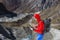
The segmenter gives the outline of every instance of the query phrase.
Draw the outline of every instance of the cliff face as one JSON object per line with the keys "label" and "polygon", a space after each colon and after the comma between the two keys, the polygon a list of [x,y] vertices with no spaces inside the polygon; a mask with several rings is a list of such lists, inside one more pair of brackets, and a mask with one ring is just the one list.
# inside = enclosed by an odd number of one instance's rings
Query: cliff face
{"label": "cliff face", "polygon": [[[31,19],[32,15],[31,17],[28,15],[31,13],[33,13],[37,11],[41,11],[41,16],[43,20],[46,18],[52,18],[52,24],[60,24],[60,0],[3,0],[1,1],[9,11],[12,11],[16,13],[17,14],[19,14],[17,16],[12,18],[8,18],[4,17],[4,18],[0,18],[0,21],[3,19],[3,21],[14,21],[12,22],[1,22],[0,23],[3,27],[7,27],[12,29],[14,34],[15,35],[17,39],[15,40],[28,40],[28,36],[31,35],[33,35],[33,39],[30,40],[35,40],[36,36],[36,33],[33,32],[32,34],[32,31],[27,27],[31,27],[28,25],[28,21]],[[51,40],[53,38],[50,32],[46,34],[45,35],[44,40]],[[53,28],[55,28],[60,29],[60,25],[55,26],[57,27],[54,26]],[[28,18],[25,16],[29,16]],[[29,30],[29,32],[26,31]],[[4,38],[2,39],[4,40]],[[8,40],[7,38],[6,40]],[[51,27],[52,27],[52,26],[51,25]],[[51,30],[51,32],[52,32],[52,31]],[[48,38],[48,36],[49,36],[49,37]]]}
{"label": "cliff face", "polygon": [[2,1],[8,10],[13,11],[15,11],[19,13],[22,12],[26,13],[27,12],[34,12],[39,11],[45,9],[46,9],[57,4],[58,2],[59,4],[59,0],[2,0]]}

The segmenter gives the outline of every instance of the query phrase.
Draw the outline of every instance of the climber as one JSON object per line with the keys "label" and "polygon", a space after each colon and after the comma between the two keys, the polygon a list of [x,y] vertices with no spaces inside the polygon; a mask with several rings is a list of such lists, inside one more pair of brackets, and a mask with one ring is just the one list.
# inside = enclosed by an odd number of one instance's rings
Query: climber
{"label": "climber", "polygon": [[32,18],[32,22],[30,24],[32,27],[29,28],[37,33],[37,37],[36,40],[43,40],[44,32],[44,21],[40,18],[40,14],[39,13],[35,13],[33,17]]}

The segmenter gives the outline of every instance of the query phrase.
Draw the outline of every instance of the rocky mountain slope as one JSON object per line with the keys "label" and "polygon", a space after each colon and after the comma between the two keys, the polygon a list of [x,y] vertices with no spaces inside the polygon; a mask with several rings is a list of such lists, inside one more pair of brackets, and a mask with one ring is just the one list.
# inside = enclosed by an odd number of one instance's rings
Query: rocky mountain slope
{"label": "rocky mountain slope", "polygon": [[[0,25],[2,25],[3,27],[11,28],[13,30],[13,32],[17,39],[16,40],[24,40],[25,39],[25,40],[28,40],[28,35],[30,35],[30,34],[34,36],[32,37],[33,39],[30,39],[30,40],[36,40],[35,38],[36,38],[36,33],[32,32],[28,27],[30,27],[29,24],[28,24],[29,22],[28,21],[31,20],[29,18],[33,17],[31,16],[31,17],[30,16],[27,18],[26,16],[27,16],[26,13],[29,15],[30,13],[33,13],[37,11],[41,11],[40,15],[41,14],[41,18],[44,20],[45,18],[52,18],[52,22],[51,22],[51,25],[53,24],[53,26],[51,26],[51,28],[53,27],[53,28],[60,29],[60,0],[47,0],[47,1],[44,1],[44,3],[42,3],[42,0],[38,0],[36,1],[36,0],[31,0],[29,1],[29,0],[26,0],[24,1],[24,0],[22,0],[20,1],[20,0],[2,0],[2,1],[6,7],[9,11],[12,11],[18,14],[18,16],[13,18],[7,18],[6,17],[2,19],[5,21],[5,22],[0,22]],[[51,34],[52,31],[46,34],[45,34],[44,40],[52,40],[53,37]],[[6,20],[9,20],[9,21],[16,20],[16,21],[13,21],[13,22],[6,22]],[[5,39],[2,37],[3,40],[10,40],[7,38]],[[29,32],[26,32],[26,30],[29,30]],[[59,25],[56,26],[56,24],[59,24]],[[25,3],[28,2],[28,3]],[[23,29],[26,28],[26,29]],[[15,4],[15,3],[17,3]],[[44,4],[42,5],[42,4]],[[21,15],[23,15],[21,16]],[[22,17],[22,16],[24,16]],[[12,2],[12,3],[11,3]],[[42,3],[42,4],[41,3]],[[18,4],[18,5],[17,5]],[[0,20],[1,20],[1,19]],[[18,20],[17,19],[18,19]],[[55,26],[54,26],[55,25]]]}

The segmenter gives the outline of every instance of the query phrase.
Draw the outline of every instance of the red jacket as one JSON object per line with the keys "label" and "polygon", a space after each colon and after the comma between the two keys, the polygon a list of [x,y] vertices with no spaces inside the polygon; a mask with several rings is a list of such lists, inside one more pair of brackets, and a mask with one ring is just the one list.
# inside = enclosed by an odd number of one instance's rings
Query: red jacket
{"label": "red jacket", "polygon": [[34,28],[34,31],[40,34],[43,34],[44,32],[44,22],[41,20],[40,15],[41,14],[34,14],[34,16],[37,20],[38,24],[36,28],[35,30]]}

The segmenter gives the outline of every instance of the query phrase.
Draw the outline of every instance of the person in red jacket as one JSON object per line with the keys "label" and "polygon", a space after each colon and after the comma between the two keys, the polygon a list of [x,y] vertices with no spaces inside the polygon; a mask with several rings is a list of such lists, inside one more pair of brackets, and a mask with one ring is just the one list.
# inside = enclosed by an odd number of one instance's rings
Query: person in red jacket
{"label": "person in red jacket", "polygon": [[31,29],[33,29],[37,34],[37,40],[43,40],[44,32],[44,23],[42,19],[40,18],[40,14],[36,13],[35,13],[33,17],[33,20],[34,18],[37,22],[37,24],[32,23],[31,25],[35,26],[36,27],[31,27]]}

